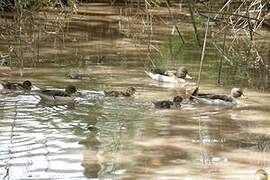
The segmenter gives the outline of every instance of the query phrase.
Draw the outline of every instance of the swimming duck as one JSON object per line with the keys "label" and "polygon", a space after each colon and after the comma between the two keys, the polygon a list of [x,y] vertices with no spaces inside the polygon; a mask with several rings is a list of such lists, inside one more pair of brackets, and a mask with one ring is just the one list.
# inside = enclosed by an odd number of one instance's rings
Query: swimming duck
{"label": "swimming duck", "polygon": [[268,173],[263,169],[258,169],[255,174],[255,180],[270,180],[270,176],[268,176]]}
{"label": "swimming duck", "polygon": [[40,99],[44,101],[57,102],[73,102],[75,98],[78,94],[77,93],[77,89],[76,87],[72,85],[68,85],[65,89],[65,91],[59,90],[42,90],[38,92],[38,95],[42,98]]}
{"label": "swimming duck", "polygon": [[70,79],[79,80],[86,80],[90,79],[90,76],[86,74],[77,74],[73,73],[75,74],[70,73],[66,73],[68,74],[65,74],[66,78]]}
{"label": "swimming duck", "polygon": [[179,69],[175,70],[165,70],[157,68],[153,69],[152,69],[149,71],[145,71],[145,72],[149,77],[153,79],[161,82],[176,83],[186,83],[186,80],[184,79],[192,79],[192,78],[189,74],[187,69],[184,67],[180,67]]}
{"label": "swimming duck", "polygon": [[239,101],[236,99],[242,96],[244,96],[243,91],[239,88],[233,88],[230,95],[224,95],[205,93],[198,93],[199,89],[198,86],[192,93],[190,99],[191,100],[195,99],[196,100],[200,103],[210,105],[217,105],[230,106],[239,104]]}
{"label": "swimming duck", "polygon": [[127,91],[104,91],[105,96],[121,97],[130,97],[134,95],[136,91],[137,90],[133,87],[130,87],[125,90]]}
{"label": "swimming duck", "polygon": [[2,83],[0,83],[0,90],[16,91],[21,90],[30,91],[32,89],[32,85],[31,81],[27,80],[22,83],[17,83],[6,81],[2,81]]}
{"label": "swimming duck", "polygon": [[183,100],[184,99],[180,96],[175,96],[173,99],[173,101],[168,100],[158,101],[153,102],[153,103],[155,107],[156,108],[165,109],[169,109],[173,107],[178,108],[182,107],[181,106],[181,104],[180,104]]}

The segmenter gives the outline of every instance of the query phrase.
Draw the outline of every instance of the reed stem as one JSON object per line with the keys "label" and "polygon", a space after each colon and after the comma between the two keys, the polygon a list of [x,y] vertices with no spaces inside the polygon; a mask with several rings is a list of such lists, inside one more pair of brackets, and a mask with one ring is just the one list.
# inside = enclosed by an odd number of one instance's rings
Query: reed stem
{"label": "reed stem", "polygon": [[206,43],[207,39],[209,24],[210,17],[209,19],[210,14],[209,16],[208,14],[208,17],[206,25],[206,29],[204,39],[202,50],[200,62],[200,66],[198,78],[197,84],[198,88],[200,85],[201,75],[203,63],[205,52]]}

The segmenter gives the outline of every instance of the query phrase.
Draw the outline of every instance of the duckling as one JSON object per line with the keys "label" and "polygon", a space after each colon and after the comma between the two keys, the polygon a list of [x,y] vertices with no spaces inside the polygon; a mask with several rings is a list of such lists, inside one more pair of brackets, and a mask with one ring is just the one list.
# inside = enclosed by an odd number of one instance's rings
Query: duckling
{"label": "duckling", "polygon": [[198,86],[193,92],[191,95],[190,100],[196,99],[199,103],[210,105],[219,105],[230,106],[239,104],[239,101],[236,99],[242,96],[244,96],[242,89],[238,88],[233,88],[230,95],[224,95],[205,93],[198,93],[199,89]]}
{"label": "duckling", "polygon": [[125,90],[127,91],[122,92],[124,91],[107,91],[105,90],[104,92],[105,96],[121,97],[130,97],[134,95],[136,91],[137,90],[133,87],[130,87]]}
{"label": "duckling", "polygon": [[263,169],[258,169],[255,174],[255,179],[253,180],[269,180],[270,178],[268,175],[268,173]]}
{"label": "duckling", "polygon": [[32,85],[31,81],[27,80],[22,83],[15,83],[6,81],[2,81],[2,83],[0,83],[0,90],[18,91],[19,90],[30,91],[32,89]]}
{"label": "duckling", "polygon": [[68,85],[65,89],[65,91],[59,90],[42,90],[38,92],[38,95],[42,98],[40,99],[44,101],[57,102],[71,102],[75,100],[76,95],[78,95],[76,87],[72,85]]}
{"label": "duckling", "polygon": [[173,99],[173,101],[168,100],[158,101],[153,102],[153,103],[155,107],[156,108],[165,109],[169,109],[173,107],[174,106],[176,108],[180,108],[181,106],[181,104],[180,104],[183,100],[184,99],[180,96],[175,96]]}

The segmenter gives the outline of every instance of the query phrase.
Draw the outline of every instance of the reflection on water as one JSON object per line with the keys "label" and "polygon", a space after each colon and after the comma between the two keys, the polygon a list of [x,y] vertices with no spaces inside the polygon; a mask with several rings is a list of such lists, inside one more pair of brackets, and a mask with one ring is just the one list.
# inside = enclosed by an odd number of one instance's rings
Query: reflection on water
{"label": "reflection on water", "polygon": [[[270,95],[255,92],[247,89],[245,94],[249,97],[245,101],[247,106],[231,108],[197,106],[190,104],[184,104],[180,110],[166,110],[154,109],[151,101],[159,99],[170,99],[174,95],[183,93],[180,87],[160,87],[145,75],[143,69],[139,68],[128,70],[124,67],[98,66],[89,66],[89,68],[79,69],[86,74],[91,71],[95,77],[83,80],[70,80],[65,78],[65,73],[71,69],[64,69],[48,68],[49,76],[42,77],[42,71],[32,72],[33,82],[41,88],[62,88],[69,83],[76,84],[83,95],[72,105],[51,105],[41,104],[35,93],[4,94],[0,95],[0,175],[1,179],[76,179],[97,178],[120,179],[218,179],[252,179],[254,173],[259,167],[270,171],[269,152],[270,136],[269,132],[270,125],[269,120],[270,110],[269,105]],[[134,98],[124,98],[104,97],[102,89],[124,89],[131,85],[135,86],[139,94]],[[214,85],[204,85],[202,89],[213,91]],[[228,92],[229,87],[225,89],[218,88],[214,90],[223,93]]]}

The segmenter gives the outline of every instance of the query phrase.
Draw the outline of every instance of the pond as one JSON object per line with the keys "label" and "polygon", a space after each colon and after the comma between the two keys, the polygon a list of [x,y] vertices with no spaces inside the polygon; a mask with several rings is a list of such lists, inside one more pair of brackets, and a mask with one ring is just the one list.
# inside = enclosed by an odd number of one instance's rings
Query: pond
{"label": "pond", "polygon": [[[154,108],[151,102],[160,99],[171,99],[174,95],[183,93],[178,86],[165,86],[147,77],[142,66],[135,64],[131,69],[129,64],[120,66],[90,64],[82,68],[75,68],[68,66],[59,68],[51,65],[25,69],[23,79],[30,79],[37,86],[41,88],[63,88],[68,84],[75,84],[84,95],[76,100],[75,105],[48,105],[39,103],[39,97],[34,93],[0,94],[0,141],[0,175],[1,179],[85,179],[89,178],[112,179],[233,179],[252,179],[256,169],[261,168],[269,169],[269,140],[270,93],[261,93],[251,89],[245,89],[245,95],[249,98],[242,101],[248,105],[242,107],[228,108],[184,104],[181,109],[162,110]],[[138,91],[134,98],[126,98],[104,97],[102,91],[110,89],[123,89],[133,85]],[[202,90],[226,94],[230,91],[230,87],[219,87],[208,80],[202,81]],[[65,77],[66,73],[74,71],[89,75],[87,79],[81,80],[72,80]],[[191,75],[195,76],[197,72],[191,71]],[[188,86],[192,90],[195,86]]]}
{"label": "pond", "polygon": [[[16,93],[0,94],[0,179],[183,179],[239,179],[252,179],[257,169],[262,168],[270,172],[270,104],[270,93],[264,90],[265,83],[269,86],[269,82],[261,82],[262,78],[253,79],[254,84],[263,84],[261,88],[249,84],[249,79],[245,76],[238,77],[230,71],[230,67],[223,66],[221,85],[216,84],[218,75],[219,57],[215,50],[207,47],[200,86],[201,91],[228,94],[233,86],[248,87],[243,90],[248,99],[241,99],[245,106],[229,108],[197,105],[184,103],[180,109],[163,110],[154,108],[152,101],[171,99],[176,95],[184,95],[184,88],[179,86],[159,83],[149,78],[145,73],[147,49],[147,44],[135,44],[119,32],[119,9],[109,6],[96,6],[87,5],[69,21],[70,31],[65,34],[65,45],[61,44],[62,39],[56,35],[49,38],[46,36],[39,45],[41,56],[38,63],[34,62],[34,67],[27,67],[22,71],[23,77],[20,77],[18,71],[0,67],[1,80],[6,79],[13,81],[31,80],[38,88],[64,89],[66,85],[72,84],[76,86],[83,95],[75,100],[75,104],[67,104],[57,105],[40,103],[40,98],[33,92],[28,93],[24,92]],[[194,78],[186,88],[190,91],[194,90],[198,76],[200,53],[188,41],[186,47],[179,51],[180,56],[174,57],[175,61],[165,62],[170,67],[176,67],[183,66],[187,67]],[[103,90],[123,90],[131,86],[135,87],[137,92],[135,97],[129,98],[104,97]],[[156,39],[164,39],[163,34],[170,33],[171,27],[162,28],[158,26],[153,29],[158,31]],[[79,80],[67,78],[70,73],[84,74],[85,78]],[[185,25],[181,30],[187,40],[193,36]],[[6,40],[1,40],[0,50],[4,52],[9,47]],[[161,45],[160,41],[156,41],[155,46]],[[104,16],[100,17],[100,11]],[[29,54],[25,53],[27,58]]]}

